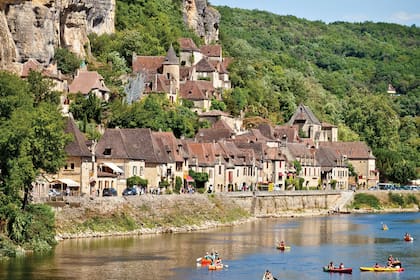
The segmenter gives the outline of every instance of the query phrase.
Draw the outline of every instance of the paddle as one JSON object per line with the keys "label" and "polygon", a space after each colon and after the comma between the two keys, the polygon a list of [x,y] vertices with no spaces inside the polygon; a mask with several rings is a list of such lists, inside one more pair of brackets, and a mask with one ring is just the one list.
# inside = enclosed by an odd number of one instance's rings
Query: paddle
{"label": "paddle", "polygon": [[200,257],[196,259],[196,262],[199,262],[203,259]]}

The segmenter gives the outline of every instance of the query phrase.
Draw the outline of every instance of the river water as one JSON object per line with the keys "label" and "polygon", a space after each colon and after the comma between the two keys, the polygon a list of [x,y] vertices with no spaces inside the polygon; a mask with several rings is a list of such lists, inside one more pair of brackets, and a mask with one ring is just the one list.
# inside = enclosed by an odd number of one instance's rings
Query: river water
{"label": "river water", "polygon": [[[353,279],[396,279],[403,280],[420,279],[420,213],[399,213],[391,214],[337,215],[322,217],[313,217],[270,219],[263,219],[232,227],[225,227],[207,231],[190,233],[92,239],[68,240],[60,243],[52,254],[40,256],[33,256],[0,262],[0,279],[28,280],[71,279],[137,279],[212,280],[225,279],[234,280],[261,279],[264,271],[268,269],[279,279],[338,279],[342,280]],[[377,262],[384,264],[390,253],[402,261],[405,272],[388,273],[360,272],[359,266],[372,266]],[[205,267],[198,267],[195,260],[210,250],[217,250],[222,258],[226,268],[218,271],[210,271]],[[353,268],[353,274],[331,274],[322,271],[322,267],[331,261],[338,263],[343,262],[345,266]],[[292,249],[282,252],[274,248],[275,241],[284,239]],[[413,242],[404,242],[403,237],[405,232],[410,232],[415,239]],[[390,228],[386,231],[382,230],[381,223],[386,223]]]}

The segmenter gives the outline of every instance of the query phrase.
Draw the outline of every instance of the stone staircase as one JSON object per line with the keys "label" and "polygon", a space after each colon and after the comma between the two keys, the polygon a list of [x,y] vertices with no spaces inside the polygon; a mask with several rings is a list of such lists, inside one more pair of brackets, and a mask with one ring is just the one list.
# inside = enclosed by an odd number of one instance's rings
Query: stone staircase
{"label": "stone staircase", "polygon": [[341,194],[340,198],[335,202],[333,206],[332,211],[337,212],[345,212],[347,211],[347,207],[346,206],[352,201],[354,196],[354,192],[352,191],[342,191]]}

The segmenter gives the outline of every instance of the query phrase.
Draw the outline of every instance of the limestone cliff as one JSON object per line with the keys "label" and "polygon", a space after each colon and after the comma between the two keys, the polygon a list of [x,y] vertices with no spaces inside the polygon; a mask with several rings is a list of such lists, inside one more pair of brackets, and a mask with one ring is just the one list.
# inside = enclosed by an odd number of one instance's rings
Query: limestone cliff
{"label": "limestone cliff", "polygon": [[220,13],[212,7],[207,5],[207,0],[183,0],[183,6],[184,20],[187,25],[196,32],[197,35],[204,39],[205,43],[208,44],[214,42],[218,42],[219,38],[219,33]]}
{"label": "limestone cliff", "polygon": [[60,47],[66,47],[81,57],[85,57],[85,51],[84,47],[88,41],[88,34],[93,33],[101,34],[114,32],[115,0],[40,0],[26,1],[0,0],[0,40],[2,43],[0,46],[0,68],[12,70],[14,64],[18,64],[26,61],[30,58],[33,58],[44,64],[49,64],[53,57],[55,48]]}

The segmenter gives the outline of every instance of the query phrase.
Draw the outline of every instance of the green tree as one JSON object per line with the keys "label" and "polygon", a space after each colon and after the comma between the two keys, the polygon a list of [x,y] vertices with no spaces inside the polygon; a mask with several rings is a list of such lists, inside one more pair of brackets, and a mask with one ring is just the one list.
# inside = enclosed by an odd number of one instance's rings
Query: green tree
{"label": "green tree", "polygon": [[75,72],[80,66],[81,61],[80,60],[77,56],[68,50],[63,48],[59,48],[55,50],[54,59],[56,60],[57,64],[57,68],[64,74],[70,74],[75,73]]}

